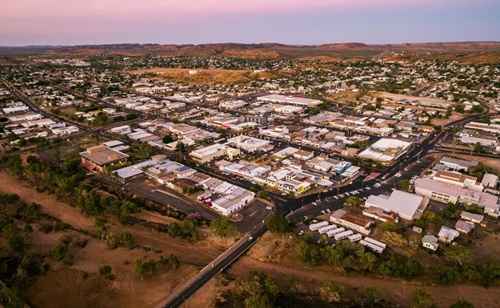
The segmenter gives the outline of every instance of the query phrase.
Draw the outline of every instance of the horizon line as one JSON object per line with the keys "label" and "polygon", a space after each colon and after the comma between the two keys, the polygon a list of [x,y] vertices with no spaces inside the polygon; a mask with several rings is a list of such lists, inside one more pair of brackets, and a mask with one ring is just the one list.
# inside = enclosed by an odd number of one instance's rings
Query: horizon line
{"label": "horizon line", "polygon": [[272,42],[233,42],[229,41],[225,42],[215,42],[193,43],[179,43],[157,42],[121,42],[99,43],[89,43],[67,44],[49,44],[5,45],[0,45],[0,48],[46,48],[48,47],[55,48],[97,46],[126,45],[163,45],[186,46],[218,45],[280,45],[296,47],[310,47],[330,45],[353,44],[362,44],[368,46],[386,46],[395,45],[418,44],[462,44],[466,43],[471,44],[489,43],[500,44],[500,40],[468,40],[460,41],[452,40],[448,41],[412,41],[390,42],[367,43],[360,41],[341,41],[317,43],[294,43]]}

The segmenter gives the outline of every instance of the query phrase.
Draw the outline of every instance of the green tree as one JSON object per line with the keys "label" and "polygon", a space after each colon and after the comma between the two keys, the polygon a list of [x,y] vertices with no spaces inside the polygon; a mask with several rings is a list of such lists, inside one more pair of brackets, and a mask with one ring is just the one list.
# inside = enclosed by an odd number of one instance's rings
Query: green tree
{"label": "green tree", "polygon": [[430,295],[423,290],[422,289],[418,289],[413,296],[412,301],[410,305],[411,308],[432,308],[437,307],[433,302],[433,301]]}
{"label": "green tree", "polygon": [[167,135],[165,135],[162,140],[164,144],[168,144],[174,141],[175,140],[171,137],[173,136]]}
{"label": "green tree", "polygon": [[329,281],[325,283],[320,287],[320,297],[325,301],[331,303],[337,303],[341,302],[344,296],[345,292],[345,288],[332,281]]}
{"label": "green tree", "polygon": [[350,196],[344,201],[344,205],[353,207],[358,206],[360,206],[362,204],[362,200],[357,196]]}
{"label": "green tree", "polygon": [[218,236],[222,237],[226,237],[234,235],[237,231],[235,225],[226,217],[222,216],[210,222],[210,229]]}
{"label": "green tree", "polygon": [[483,147],[480,143],[476,143],[473,147],[473,151],[476,153],[482,153],[484,152],[484,148]]}
{"label": "green tree", "polygon": [[409,180],[405,179],[398,181],[398,187],[400,190],[407,191],[407,192],[410,191],[410,187],[411,185]]}
{"label": "green tree", "polygon": [[276,233],[287,233],[291,231],[292,227],[289,221],[282,215],[276,214],[271,214],[265,221],[266,226],[271,232]]}
{"label": "green tree", "polygon": [[474,305],[469,302],[465,300],[461,299],[462,300],[459,300],[455,303],[450,306],[450,308],[474,308]]}

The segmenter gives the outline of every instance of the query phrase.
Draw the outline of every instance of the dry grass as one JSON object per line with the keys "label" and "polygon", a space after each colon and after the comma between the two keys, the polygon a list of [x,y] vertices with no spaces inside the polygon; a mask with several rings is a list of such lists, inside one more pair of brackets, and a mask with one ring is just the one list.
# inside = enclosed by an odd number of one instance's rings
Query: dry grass
{"label": "dry grass", "polygon": [[244,59],[259,60],[274,59],[278,59],[281,55],[277,52],[272,50],[262,49],[231,49],[223,51],[222,55],[224,56]]}
{"label": "dry grass", "polygon": [[227,85],[243,83],[258,79],[270,79],[273,75],[269,72],[255,72],[244,70],[234,70],[212,69],[198,69],[194,70],[190,69],[158,68],[152,68],[148,69],[143,69],[131,71],[132,74],[152,74],[159,78],[162,78],[188,84],[196,84],[200,85],[213,84],[223,84]]}

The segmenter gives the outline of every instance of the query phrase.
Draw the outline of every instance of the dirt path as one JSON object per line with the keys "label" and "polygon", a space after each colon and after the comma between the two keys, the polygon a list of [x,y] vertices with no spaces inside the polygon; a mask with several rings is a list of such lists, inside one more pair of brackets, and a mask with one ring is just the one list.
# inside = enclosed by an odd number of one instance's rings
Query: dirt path
{"label": "dirt path", "polygon": [[77,208],[72,207],[65,203],[56,199],[53,195],[37,192],[34,188],[0,170],[0,191],[7,193],[16,193],[20,198],[29,203],[34,202],[40,204],[42,207],[44,212],[65,222],[78,229],[87,230],[93,230],[94,226],[94,223],[92,219],[83,215]]}

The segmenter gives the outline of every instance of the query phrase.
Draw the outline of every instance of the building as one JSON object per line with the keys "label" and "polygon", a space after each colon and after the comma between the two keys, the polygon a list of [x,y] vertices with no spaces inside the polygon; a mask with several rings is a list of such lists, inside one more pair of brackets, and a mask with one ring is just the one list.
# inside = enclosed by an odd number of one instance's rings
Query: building
{"label": "building", "polygon": [[440,164],[441,164],[447,167],[448,169],[458,171],[463,171],[467,172],[469,169],[474,167],[478,165],[478,161],[471,161],[453,158],[451,157],[445,156],[440,160]]}
{"label": "building", "polygon": [[262,102],[269,103],[273,103],[293,105],[301,106],[306,107],[314,107],[319,105],[323,102],[322,101],[314,99],[295,97],[280,95],[276,95],[272,94],[274,95],[268,95],[260,97],[257,98],[257,101]]}
{"label": "building", "polygon": [[434,174],[432,178],[435,180],[450,184],[455,185],[477,191],[483,191],[483,186],[478,182],[476,177],[469,176],[458,172],[450,171],[439,171]]}
{"label": "building", "polygon": [[435,180],[431,178],[418,178],[415,182],[415,192],[420,195],[425,196],[433,200],[444,203],[450,203],[455,204],[459,202],[466,204],[475,204],[484,209],[485,214],[495,217],[500,217],[500,209],[499,198],[496,196],[488,193],[477,191],[440,181]]}
{"label": "building", "polygon": [[359,157],[363,159],[367,159],[379,162],[384,164],[388,164],[394,161],[400,157],[407,152],[411,145],[411,143],[404,141],[396,139],[386,138],[382,138],[360,153]]}
{"label": "building", "polygon": [[475,224],[469,221],[468,221],[460,219],[456,222],[455,227],[456,230],[465,234],[469,234],[474,228]]}
{"label": "building", "polygon": [[227,183],[227,184],[231,185],[232,192],[222,197],[212,201],[212,207],[217,211],[223,215],[228,216],[238,211],[250,203],[254,199],[255,193]]}
{"label": "building", "polygon": [[89,171],[94,172],[104,172],[105,168],[116,164],[126,162],[128,155],[109,147],[105,145],[101,144],[93,147],[87,148],[86,151],[80,153],[81,161],[82,166]]}
{"label": "building", "polygon": [[485,188],[489,188],[496,189],[498,182],[498,176],[494,174],[489,173],[485,173],[481,182],[481,185]]}
{"label": "building", "polygon": [[216,159],[223,157],[226,155],[226,147],[222,144],[214,144],[208,146],[199,148],[193,151],[189,154],[196,162],[204,164]]}
{"label": "building", "polygon": [[422,246],[433,251],[437,251],[437,250],[439,246],[438,240],[435,236],[431,235],[425,235],[422,239]]}
{"label": "building", "polygon": [[227,144],[233,146],[242,150],[243,151],[248,153],[267,152],[273,149],[273,144],[269,141],[243,135],[239,135],[228,140]]}
{"label": "building", "polygon": [[428,204],[428,198],[398,190],[393,190],[390,196],[384,195],[377,195],[379,196],[372,195],[366,200],[365,207],[370,208],[374,207],[380,209],[386,213],[394,213],[403,219],[409,221],[420,218]]}
{"label": "building", "polygon": [[466,211],[462,211],[460,215],[461,219],[471,222],[475,224],[482,224],[484,217],[483,215],[472,213]]}
{"label": "building", "polygon": [[446,243],[452,243],[460,234],[458,231],[452,228],[450,228],[446,226],[442,226],[438,234],[439,241]]}
{"label": "building", "polygon": [[371,231],[371,227],[376,223],[373,220],[358,214],[352,213],[342,209],[340,209],[333,212],[330,217],[331,222],[345,227],[356,231],[365,235],[369,235]]}

